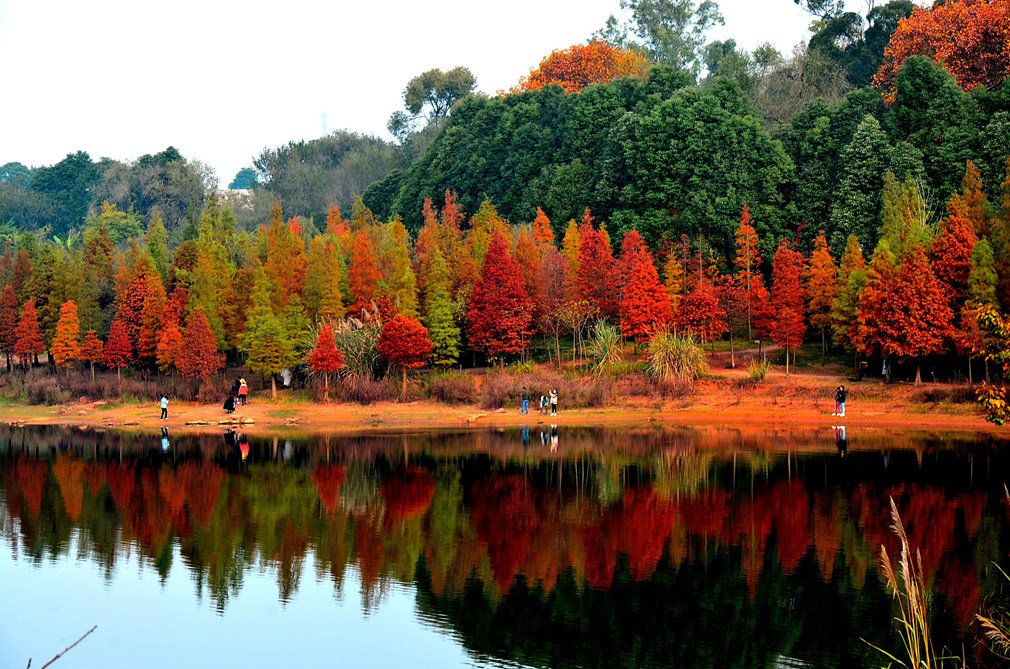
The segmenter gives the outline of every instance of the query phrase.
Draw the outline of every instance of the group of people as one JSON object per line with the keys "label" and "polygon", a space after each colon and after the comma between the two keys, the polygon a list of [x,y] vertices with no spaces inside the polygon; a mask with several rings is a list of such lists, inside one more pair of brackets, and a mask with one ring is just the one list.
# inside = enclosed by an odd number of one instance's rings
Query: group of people
{"label": "group of people", "polygon": [[841,385],[836,388],[834,400],[835,404],[833,413],[830,415],[845,417],[845,405],[847,397],[847,391],[844,385]]}
{"label": "group of people", "polygon": [[234,413],[237,402],[244,406],[247,404],[247,397],[249,392],[249,388],[244,378],[238,378],[233,384],[230,395],[226,398],[223,407],[227,414]]}
{"label": "group of people", "polygon": [[[558,392],[556,388],[552,388],[547,395],[540,395],[539,408],[541,415],[549,415],[556,416],[558,404]],[[529,415],[530,394],[526,386],[523,386],[521,396],[520,415]]]}

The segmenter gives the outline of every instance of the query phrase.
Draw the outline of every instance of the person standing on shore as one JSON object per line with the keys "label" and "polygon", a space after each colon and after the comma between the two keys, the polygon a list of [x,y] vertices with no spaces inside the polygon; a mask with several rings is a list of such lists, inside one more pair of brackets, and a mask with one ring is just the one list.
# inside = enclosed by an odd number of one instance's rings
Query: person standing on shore
{"label": "person standing on shore", "polygon": [[838,386],[835,390],[834,401],[834,410],[831,415],[836,416],[840,414],[841,410],[841,399],[840,401],[842,387]]}
{"label": "person standing on shore", "polygon": [[838,414],[839,416],[844,417],[845,415],[845,407],[847,396],[847,391],[844,385],[839,387],[839,391],[837,397],[840,410]]}
{"label": "person standing on shore", "polygon": [[551,416],[557,416],[558,398],[558,392],[556,388],[551,390],[549,394],[549,398],[551,410]]}
{"label": "person standing on shore", "polygon": [[168,420],[168,407],[169,401],[167,395],[163,394],[161,398],[160,403],[161,415],[160,420]]}
{"label": "person standing on shore", "polygon": [[529,415],[529,393],[526,386],[522,386],[520,414],[523,415]]}
{"label": "person standing on shore", "polygon": [[239,398],[242,406],[246,405],[249,389],[246,381],[244,378],[240,378],[239,383],[240,383],[238,393]]}

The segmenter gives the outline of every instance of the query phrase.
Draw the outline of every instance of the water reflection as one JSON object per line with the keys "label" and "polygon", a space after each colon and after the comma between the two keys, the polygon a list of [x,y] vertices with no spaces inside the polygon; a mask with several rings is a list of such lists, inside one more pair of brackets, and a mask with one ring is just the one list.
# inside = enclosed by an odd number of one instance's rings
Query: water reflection
{"label": "water reflection", "polygon": [[0,429],[0,529],[13,557],[45,570],[50,561],[82,558],[100,566],[106,580],[117,579],[117,566],[133,553],[164,581],[174,569],[189,572],[199,597],[208,597],[223,617],[244,583],[266,569],[276,577],[277,598],[285,604],[321,582],[340,594],[350,573],[359,582],[362,611],[376,611],[396,583],[414,589],[418,617],[452,631],[473,654],[545,666],[758,666],[800,660],[819,666],[879,666],[881,660],[859,638],[892,648],[891,604],[878,575],[879,546],[897,549],[888,527],[888,497],[895,498],[936,598],[939,642],[960,649],[984,595],[997,590],[1001,577],[991,564],[1007,564],[1006,454],[979,440],[939,435],[846,435],[845,427],[799,433],[671,429],[571,429],[540,425],[482,432],[254,438],[231,429],[219,436],[142,436],[57,429]]}

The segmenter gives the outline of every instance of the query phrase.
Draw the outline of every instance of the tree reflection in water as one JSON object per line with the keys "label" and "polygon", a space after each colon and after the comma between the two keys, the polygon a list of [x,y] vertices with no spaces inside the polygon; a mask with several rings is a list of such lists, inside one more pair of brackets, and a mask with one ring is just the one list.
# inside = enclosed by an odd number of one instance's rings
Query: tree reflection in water
{"label": "tree reflection in water", "polygon": [[527,429],[386,435],[271,437],[173,435],[166,452],[159,437],[48,428],[0,428],[3,538],[15,556],[40,564],[70,554],[96,562],[110,581],[124,555],[136,551],[164,580],[172,568],[188,570],[200,597],[209,596],[222,614],[250,571],[265,568],[275,573],[280,601],[296,598],[308,557],[314,558],[315,578],[330,581],[339,596],[350,569],[360,578],[365,611],[381,605],[384,593],[396,582],[415,588],[419,615],[450,627],[474,653],[546,666],[766,666],[785,656],[821,666],[875,666],[880,660],[859,638],[892,648],[891,606],[878,577],[879,547],[897,548],[888,526],[888,497],[894,497],[935,595],[938,642],[959,649],[984,596],[998,589],[1000,574],[990,564],[1007,565],[1007,505],[1002,493],[1008,456],[988,442],[931,435],[894,438],[849,432],[845,451],[837,449],[835,433],[675,429],[540,429]]}

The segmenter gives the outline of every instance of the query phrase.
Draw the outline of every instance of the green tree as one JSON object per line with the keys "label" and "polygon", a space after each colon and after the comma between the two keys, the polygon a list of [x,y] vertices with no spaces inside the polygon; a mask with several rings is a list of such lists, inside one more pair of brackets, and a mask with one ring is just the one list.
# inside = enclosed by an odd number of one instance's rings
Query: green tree
{"label": "green tree", "polygon": [[289,364],[292,357],[292,343],[285,329],[283,321],[275,315],[272,305],[272,291],[265,274],[261,271],[257,277],[252,297],[252,307],[249,313],[239,348],[247,357],[247,363],[251,370],[259,374],[270,375],[272,398],[276,399],[276,375]]}
{"label": "green tree", "polygon": [[829,225],[831,244],[833,248],[845,248],[845,238],[853,234],[865,243],[876,241],[877,223],[880,213],[887,140],[876,118],[868,114],[859,125],[852,139],[842,152],[840,182],[836,191]]}
{"label": "green tree", "polygon": [[724,21],[716,1],[706,0],[696,3],[691,0],[621,0],[621,10],[630,11],[630,19],[622,24],[612,15],[599,34],[607,43],[620,48],[637,47],[642,49],[651,60],[668,65],[697,77],[704,63],[704,50],[707,32],[716,25],[723,25]]}

